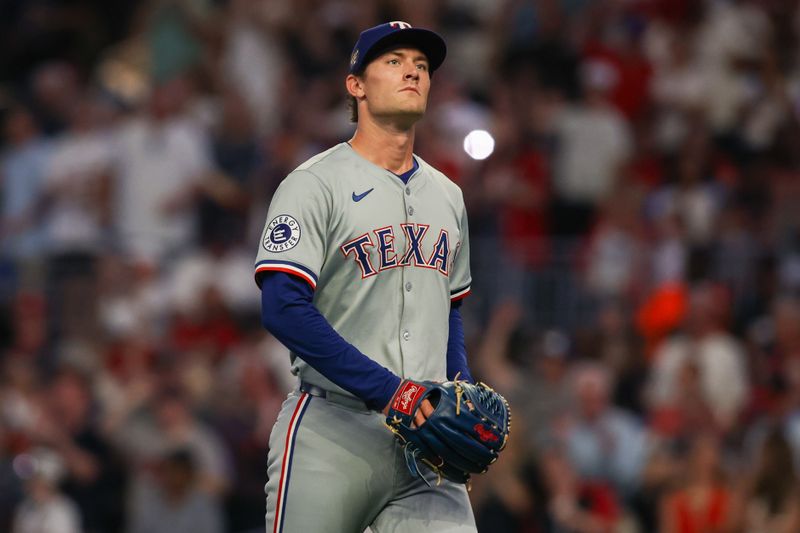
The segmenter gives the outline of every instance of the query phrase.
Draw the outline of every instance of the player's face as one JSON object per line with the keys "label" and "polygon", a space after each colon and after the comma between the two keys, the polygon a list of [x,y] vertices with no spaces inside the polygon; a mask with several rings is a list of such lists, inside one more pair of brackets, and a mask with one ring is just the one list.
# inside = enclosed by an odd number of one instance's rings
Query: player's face
{"label": "player's face", "polygon": [[362,77],[362,86],[366,100],[368,112],[373,116],[403,121],[407,121],[412,124],[421,118],[426,109],[430,85],[429,65],[426,56],[416,48],[398,48],[384,53],[368,64]]}

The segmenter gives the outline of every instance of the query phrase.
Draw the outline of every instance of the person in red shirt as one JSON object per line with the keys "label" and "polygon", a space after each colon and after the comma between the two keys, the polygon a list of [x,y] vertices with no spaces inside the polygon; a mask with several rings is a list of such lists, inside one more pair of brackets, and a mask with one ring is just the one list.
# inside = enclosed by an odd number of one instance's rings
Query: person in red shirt
{"label": "person in red shirt", "polygon": [[686,475],[685,482],[681,488],[665,496],[662,502],[659,530],[662,533],[725,533],[732,532],[734,527],[732,499],[734,494],[723,474],[720,463],[720,443],[714,435],[706,434],[697,437],[690,445],[690,449],[686,463]]}

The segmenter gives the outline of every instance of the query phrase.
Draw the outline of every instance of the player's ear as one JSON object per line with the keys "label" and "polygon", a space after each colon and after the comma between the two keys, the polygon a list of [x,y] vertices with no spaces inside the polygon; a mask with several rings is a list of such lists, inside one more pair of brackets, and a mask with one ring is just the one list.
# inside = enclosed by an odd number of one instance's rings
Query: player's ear
{"label": "player's ear", "polygon": [[363,86],[363,82],[360,77],[353,74],[349,74],[346,79],[345,82],[348,93],[352,96],[358,99],[363,98],[365,94]]}

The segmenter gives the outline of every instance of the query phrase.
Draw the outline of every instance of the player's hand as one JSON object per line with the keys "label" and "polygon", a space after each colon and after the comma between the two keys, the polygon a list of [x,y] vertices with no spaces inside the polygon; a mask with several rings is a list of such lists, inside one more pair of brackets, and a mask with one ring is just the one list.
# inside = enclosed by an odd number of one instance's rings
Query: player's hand
{"label": "player's hand", "polygon": [[433,413],[434,409],[432,405],[428,399],[424,399],[417,410],[414,415],[414,422],[411,427],[419,427],[423,425],[426,421],[429,416]]}
{"label": "player's hand", "polygon": [[[424,399],[420,404],[418,409],[414,414],[414,420],[411,427],[419,427],[424,424],[427,419],[433,412],[434,408],[428,399]],[[387,415],[391,404],[391,401],[382,411],[384,415]]]}
{"label": "player's hand", "polygon": [[486,385],[453,380],[443,383],[405,379],[395,394],[385,421],[386,426],[396,435],[403,448],[410,475],[422,477],[419,469],[425,465],[440,476],[458,483],[468,483],[471,474],[484,473],[497,459],[507,443],[511,419],[510,411],[506,399]]}

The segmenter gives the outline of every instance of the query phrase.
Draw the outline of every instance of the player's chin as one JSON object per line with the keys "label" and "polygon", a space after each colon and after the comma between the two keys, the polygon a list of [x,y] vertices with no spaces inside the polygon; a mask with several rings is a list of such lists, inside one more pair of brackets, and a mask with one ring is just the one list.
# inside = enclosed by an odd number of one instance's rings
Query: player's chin
{"label": "player's chin", "polygon": [[422,105],[409,105],[411,106],[406,106],[396,112],[395,115],[399,120],[408,121],[412,123],[416,122],[423,118],[426,110],[426,106]]}
{"label": "player's chin", "polygon": [[424,110],[395,109],[391,112],[383,113],[379,114],[381,121],[394,124],[394,126],[403,129],[408,129],[415,125],[424,115]]}

